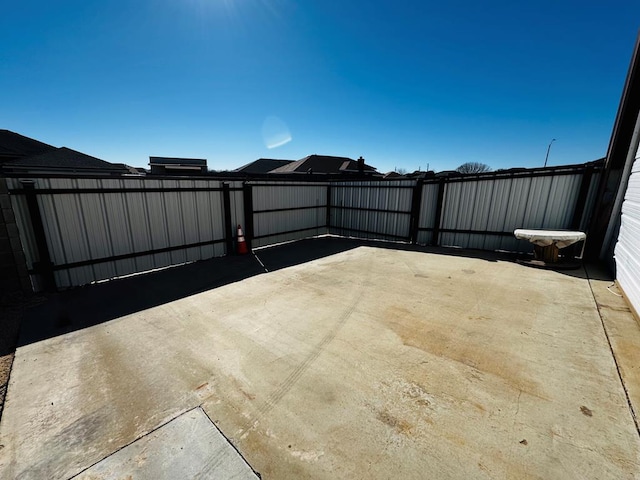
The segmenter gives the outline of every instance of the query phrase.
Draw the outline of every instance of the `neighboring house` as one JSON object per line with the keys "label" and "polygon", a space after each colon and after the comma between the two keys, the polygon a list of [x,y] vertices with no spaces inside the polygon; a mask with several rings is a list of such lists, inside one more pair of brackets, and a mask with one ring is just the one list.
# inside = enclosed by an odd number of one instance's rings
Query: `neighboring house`
{"label": "neighboring house", "polygon": [[391,171],[386,173],[385,173],[382,178],[386,180],[387,179],[402,179],[407,178],[406,176],[395,171]]}
{"label": "neighboring house", "polygon": [[123,164],[114,164],[66,147],[55,147],[25,136],[6,130],[0,130],[0,171],[7,173],[30,174],[62,174],[85,175],[118,175],[139,174],[134,168]]}
{"label": "neighboring house", "polygon": [[117,175],[130,174],[134,173],[132,167],[122,164],[114,164],[80,152],[64,147],[60,147],[45,152],[38,155],[30,156],[4,162],[1,169],[5,172],[37,174],[65,174],[69,173],[73,174],[90,175]]}
{"label": "neighboring house", "polygon": [[130,169],[132,175],[141,175],[143,176],[148,174],[149,172],[142,167],[134,167],[124,165]]}
{"label": "neighboring house", "polygon": [[293,160],[273,159],[264,158],[260,158],[241,167],[232,171],[247,174],[263,174],[268,173],[280,167],[282,167],[294,162]]}
{"label": "neighboring house", "polygon": [[381,176],[374,167],[365,164],[364,158],[360,157],[357,161],[346,157],[342,157],[319,155],[314,154],[275,169],[270,172],[272,174],[289,174],[293,173],[300,174],[339,174],[362,175],[370,175]]}
{"label": "neighboring house", "polygon": [[152,175],[184,175],[207,174],[207,159],[178,158],[168,157],[157,157],[151,156],[149,163]]}
{"label": "neighboring house", "polygon": [[0,129],[0,164],[10,161],[39,154],[56,149],[55,147],[5,129]]}

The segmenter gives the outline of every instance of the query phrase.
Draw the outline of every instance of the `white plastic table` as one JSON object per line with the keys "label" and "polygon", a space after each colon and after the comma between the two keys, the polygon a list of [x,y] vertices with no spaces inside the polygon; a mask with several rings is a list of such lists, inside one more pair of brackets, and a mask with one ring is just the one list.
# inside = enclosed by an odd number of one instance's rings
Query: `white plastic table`
{"label": "white plastic table", "polygon": [[558,261],[558,252],[560,248],[564,248],[577,242],[586,240],[586,235],[584,232],[576,231],[525,229],[515,229],[514,234],[517,239],[524,239],[534,244],[535,255],[537,260],[554,263]]}

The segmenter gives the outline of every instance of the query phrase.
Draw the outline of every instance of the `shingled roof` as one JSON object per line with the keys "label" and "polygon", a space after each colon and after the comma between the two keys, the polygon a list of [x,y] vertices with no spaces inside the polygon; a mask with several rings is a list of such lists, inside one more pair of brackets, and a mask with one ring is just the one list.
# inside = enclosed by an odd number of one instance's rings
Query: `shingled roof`
{"label": "shingled roof", "polygon": [[19,134],[5,129],[0,129],[0,163],[19,158],[41,154],[48,151],[54,150],[57,148],[47,144]]}
{"label": "shingled roof", "polygon": [[89,155],[64,147],[59,148],[51,147],[52,149],[41,154],[7,161],[2,166],[7,170],[30,170],[28,171],[41,170],[67,172],[71,171],[76,172],[80,171],[88,173],[130,173],[128,167],[121,165],[116,165]]}
{"label": "shingled roof", "polygon": [[[323,173],[327,174],[344,173],[358,173],[358,161],[345,157],[330,156],[313,154],[294,162],[288,164],[271,171],[270,173]],[[365,164],[364,169],[364,173],[372,173],[377,172],[375,168]]]}
{"label": "shingled roof", "polygon": [[233,171],[240,172],[250,174],[255,174],[266,173],[270,172],[275,169],[282,167],[294,162],[293,160],[276,159],[260,158],[243,166]]}

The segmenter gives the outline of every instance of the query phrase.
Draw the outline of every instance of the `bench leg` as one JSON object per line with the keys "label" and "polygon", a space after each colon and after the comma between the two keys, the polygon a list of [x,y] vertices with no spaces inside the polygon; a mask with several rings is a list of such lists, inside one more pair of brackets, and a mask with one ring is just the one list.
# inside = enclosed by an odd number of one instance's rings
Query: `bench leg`
{"label": "bench leg", "polygon": [[543,246],[534,245],[534,249],[535,259],[543,261],[546,263],[557,263],[559,250],[556,244],[553,244],[548,246],[542,247]]}

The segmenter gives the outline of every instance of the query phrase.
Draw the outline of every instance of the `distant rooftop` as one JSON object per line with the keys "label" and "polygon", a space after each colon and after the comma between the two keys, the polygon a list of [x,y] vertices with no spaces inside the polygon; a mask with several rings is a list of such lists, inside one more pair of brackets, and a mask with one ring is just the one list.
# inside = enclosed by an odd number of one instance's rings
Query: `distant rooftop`
{"label": "distant rooftop", "polygon": [[[359,173],[358,162],[347,157],[339,157],[313,154],[296,161],[275,169],[269,173],[323,173],[327,174],[336,173]],[[367,173],[372,173],[377,172],[375,168],[368,165],[364,164],[363,171]]]}
{"label": "distant rooftop", "polygon": [[293,160],[276,159],[260,158],[243,166],[233,171],[251,174],[267,173],[276,169],[294,162]]}
{"label": "distant rooftop", "polygon": [[96,172],[105,173],[130,173],[130,167],[123,164],[114,164],[66,147],[55,148],[50,146],[50,149],[41,154],[18,158],[5,161],[3,165],[6,170],[26,170],[33,172],[38,170],[55,171],[81,171],[89,173]]}
{"label": "distant rooftop", "polygon": [[150,165],[161,165],[184,166],[197,166],[199,167],[207,165],[207,160],[205,159],[184,158],[170,157],[160,157],[150,156]]}
{"label": "distant rooftop", "polygon": [[47,144],[19,134],[5,129],[0,129],[0,162],[27,156],[37,155],[52,150],[57,148]]}
{"label": "distant rooftop", "polygon": [[206,173],[207,169],[207,160],[205,159],[184,158],[168,157],[160,157],[150,156],[149,166],[150,165],[152,174],[165,174],[186,175],[194,173]]}

